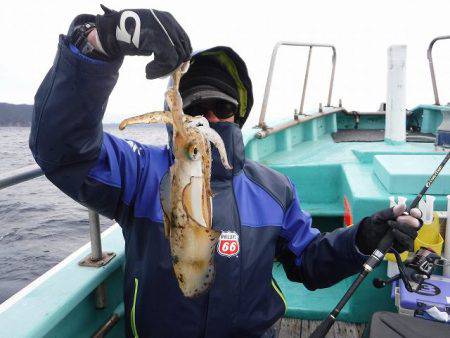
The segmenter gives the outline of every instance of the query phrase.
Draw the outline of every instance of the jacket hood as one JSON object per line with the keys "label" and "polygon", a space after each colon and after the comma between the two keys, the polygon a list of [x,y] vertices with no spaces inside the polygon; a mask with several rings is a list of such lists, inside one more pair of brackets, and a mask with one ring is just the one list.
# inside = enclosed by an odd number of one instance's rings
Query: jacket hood
{"label": "jacket hood", "polygon": [[[224,46],[219,46],[208,49],[196,51],[192,54],[191,61],[191,65],[187,73],[181,78],[180,85],[180,93],[182,97],[185,92],[190,90],[193,86],[204,85],[213,86],[225,94],[235,99],[238,103],[238,107],[235,116],[235,121],[241,129],[250,114],[253,103],[253,96],[252,83],[245,63],[242,59],[232,48]],[[168,85],[171,86],[171,79]]]}

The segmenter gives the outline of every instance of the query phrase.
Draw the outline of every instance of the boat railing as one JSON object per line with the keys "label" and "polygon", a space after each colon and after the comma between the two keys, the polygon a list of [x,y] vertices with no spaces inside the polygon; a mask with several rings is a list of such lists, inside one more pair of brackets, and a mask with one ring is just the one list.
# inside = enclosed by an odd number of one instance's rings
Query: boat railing
{"label": "boat railing", "polygon": [[435,103],[436,105],[440,105],[440,103],[437,86],[435,73],[432,55],[432,52],[434,45],[437,41],[450,39],[450,35],[446,36],[442,36],[434,38],[430,43],[427,52],[427,57],[429,62],[429,66],[430,70],[433,89],[435,99]]}
{"label": "boat railing", "polygon": [[[115,257],[115,253],[111,252],[103,252],[102,249],[100,225],[99,217],[98,213],[92,210],[88,209],[89,214],[90,232],[91,253],[79,263],[80,266],[95,267],[100,267],[108,264],[111,259]],[[14,170],[6,174],[0,175],[0,190],[43,176],[44,174],[40,167],[36,164],[31,165]],[[96,305],[98,309],[104,307],[106,296],[105,287],[102,282],[96,289]]]}
{"label": "boat railing", "polygon": [[295,116],[303,114],[306,91],[309,75],[312,52],[313,48],[332,48],[332,66],[326,106],[330,108],[336,64],[336,50],[335,46],[328,44],[321,44],[307,43],[283,41],[279,41],[274,46],[271,58],[265,89],[261,110],[258,127],[264,131],[268,129],[265,120],[267,108],[271,87],[276,58],[279,48],[283,46],[308,47],[309,48],[305,74],[303,82],[302,94],[299,109]]}

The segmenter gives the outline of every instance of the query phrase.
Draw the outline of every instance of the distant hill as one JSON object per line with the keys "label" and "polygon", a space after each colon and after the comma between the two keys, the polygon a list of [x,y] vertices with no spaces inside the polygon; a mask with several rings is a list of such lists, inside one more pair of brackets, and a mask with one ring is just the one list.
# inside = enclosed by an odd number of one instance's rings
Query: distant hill
{"label": "distant hill", "polygon": [[17,104],[19,105],[4,103],[0,103],[0,126],[31,126],[31,118],[33,109],[33,105],[21,104]]}

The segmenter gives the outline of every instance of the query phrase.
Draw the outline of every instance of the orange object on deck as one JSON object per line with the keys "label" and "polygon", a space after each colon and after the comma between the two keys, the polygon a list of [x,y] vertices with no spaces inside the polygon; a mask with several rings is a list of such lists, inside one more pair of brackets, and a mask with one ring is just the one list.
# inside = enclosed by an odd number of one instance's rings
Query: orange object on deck
{"label": "orange object on deck", "polygon": [[346,196],[344,196],[344,217],[343,215],[344,221],[344,225],[347,227],[353,225],[353,216],[352,214],[350,205],[348,200]]}

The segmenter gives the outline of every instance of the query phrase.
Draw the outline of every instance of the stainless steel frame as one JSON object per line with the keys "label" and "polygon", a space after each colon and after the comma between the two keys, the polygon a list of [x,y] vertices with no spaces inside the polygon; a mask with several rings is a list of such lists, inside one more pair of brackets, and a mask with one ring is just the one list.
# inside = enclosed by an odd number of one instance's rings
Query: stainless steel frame
{"label": "stainless steel frame", "polygon": [[436,105],[440,105],[437,86],[436,82],[436,78],[434,68],[432,56],[432,50],[434,45],[437,41],[442,40],[450,39],[450,36],[441,36],[433,39],[430,43],[427,52],[427,57],[429,62],[429,66],[430,70],[433,89],[435,99],[435,103]]}
{"label": "stainless steel frame", "polygon": [[303,82],[302,95],[298,114],[303,114],[304,103],[309,73],[312,50],[314,47],[331,48],[333,53],[332,56],[332,68],[330,81],[327,102],[327,107],[331,106],[331,102],[336,62],[336,49],[333,45],[325,44],[302,43],[296,42],[281,41],[276,43],[273,49],[266,83],[264,95],[259,121],[258,127],[264,130],[268,129],[265,120],[269,96],[270,94],[271,86],[276,58],[280,46],[288,46],[309,47],[308,59],[306,67],[305,77]]}

